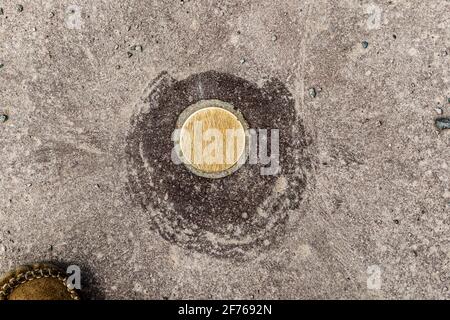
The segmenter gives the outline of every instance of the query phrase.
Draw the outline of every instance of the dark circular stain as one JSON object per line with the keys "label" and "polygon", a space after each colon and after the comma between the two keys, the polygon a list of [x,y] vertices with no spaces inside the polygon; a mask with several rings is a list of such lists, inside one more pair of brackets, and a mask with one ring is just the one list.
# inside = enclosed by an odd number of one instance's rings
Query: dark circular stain
{"label": "dark circular stain", "polygon": [[[306,185],[305,170],[309,162],[304,150],[306,145],[305,132],[295,109],[295,102],[288,90],[279,80],[273,79],[266,82],[262,87],[233,75],[211,71],[190,76],[184,80],[177,81],[164,72],[159,76],[145,94],[138,112],[133,118],[127,140],[127,151],[130,189],[134,197],[148,213],[153,226],[165,239],[186,248],[192,249],[219,257],[242,257],[251,250],[260,250],[276,242],[277,236],[283,233],[289,210],[297,208],[302,200],[302,193]],[[198,100],[217,99],[230,103],[242,113],[251,128],[270,129],[280,129],[280,158],[281,172],[276,175],[260,175],[260,168],[268,165],[246,163],[236,172],[222,179],[208,179],[194,175],[183,165],[173,163],[171,159],[173,144],[171,136],[180,112]]]}

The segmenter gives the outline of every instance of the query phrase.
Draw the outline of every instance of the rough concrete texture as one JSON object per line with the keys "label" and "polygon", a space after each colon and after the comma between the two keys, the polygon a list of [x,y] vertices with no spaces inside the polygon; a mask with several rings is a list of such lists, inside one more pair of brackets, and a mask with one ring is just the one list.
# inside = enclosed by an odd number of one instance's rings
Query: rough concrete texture
{"label": "rough concrete texture", "polygon": [[[81,266],[84,289],[90,298],[170,299],[191,298],[450,298],[450,180],[449,131],[436,129],[435,118],[449,116],[450,2],[445,0],[421,1],[356,1],[278,0],[248,1],[159,1],[5,0],[0,3],[0,111],[9,117],[0,127],[0,270],[5,271],[16,265],[38,261],[50,261]],[[126,150],[131,121],[146,87],[165,70],[178,81],[209,70],[234,75],[260,85],[272,77],[282,82],[290,91],[310,142],[306,150],[312,162],[300,207],[287,213],[289,218],[277,244],[263,248],[249,259],[237,260],[186,248],[166,240],[152,226],[150,215],[130,194]]]}

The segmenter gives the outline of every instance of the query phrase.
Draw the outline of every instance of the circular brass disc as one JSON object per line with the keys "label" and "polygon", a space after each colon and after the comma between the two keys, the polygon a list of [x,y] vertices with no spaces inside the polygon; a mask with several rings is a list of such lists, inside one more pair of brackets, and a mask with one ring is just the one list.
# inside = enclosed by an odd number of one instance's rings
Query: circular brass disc
{"label": "circular brass disc", "polygon": [[201,176],[213,178],[219,178],[227,175],[238,169],[245,159],[247,140],[247,126],[241,114],[230,105],[224,102],[217,100],[204,100],[187,108],[180,116],[178,126],[180,130],[179,145],[182,160],[193,172]]}

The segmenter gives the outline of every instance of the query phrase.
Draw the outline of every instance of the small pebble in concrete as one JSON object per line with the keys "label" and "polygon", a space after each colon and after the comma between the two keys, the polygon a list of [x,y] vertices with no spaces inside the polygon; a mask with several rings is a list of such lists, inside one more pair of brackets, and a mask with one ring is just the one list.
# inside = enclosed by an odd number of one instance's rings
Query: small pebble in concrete
{"label": "small pebble in concrete", "polygon": [[142,45],[133,45],[131,48],[131,50],[135,51],[139,51],[142,52],[143,50],[143,49]]}
{"label": "small pebble in concrete", "polygon": [[0,69],[4,67],[4,64],[2,63],[0,63]]}
{"label": "small pebble in concrete", "polygon": [[24,9],[23,5],[19,4],[18,3],[17,7],[16,7],[18,12],[22,12]]}
{"label": "small pebble in concrete", "polygon": [[444,114],[443,113],[443,110],[442,109],[438,107],[439,108],[435,108],[436,113],[440,115]]}
{"label": "small pebble in concrete", "polygon": [[398,219],[394,219],[393,222],[398,225],[400,222]]}
{"label": "small pebble in concrete", "polygon": [[365,49],[367,49],[369,45],[370,44],[366,41],[363,41],[362,43],[362,47]]}
{"label": "small pebble in concrete", "polygon": [[278,38],[277,35],[272,35],[271,41],[272,40],[273,42],[277,41]]}
{"label": "small pebble in concrete", "polygon": [[308,91],[311,98],[316,98],[317,94],[317,92],[315,88],[310,88]]}
{"label": "small pebble in concrete", "polygon": [[243,64],[247,61],[243,58],[241,60],[240,58],[240,63]]}
{"label": "small pebble in concrete", "polygon": [[448,96],[447,101],[450,105],[450,97],[449,98]]}
{"label": "small pebble in concrete", "polygon": [[129,57],[130,59],[133,55],[133,53],[129,52],[127,52],[128,59]]}
{"label": "small pebble in concrete", "polygon": [[8,116],[4,114],[0,114],[0,123],[3,123],[7,121],[8,120]]}
{"label": "small pebble in concrete", "polygon": [[446,129],[450,129],[450,118],[439,118],[435,120],[435,124],[438,129],[442,130]]}
{"label": "small pebble in concrete", "polygon": [[49,18],[55,17],[53,16],[55,15],[54,12],[50,12],[49,14]]}
{"label": "small pebble in concrete", "polygon": [[0,15],[3,15],[4,13],[4,12],[3,8],[0,8]]}

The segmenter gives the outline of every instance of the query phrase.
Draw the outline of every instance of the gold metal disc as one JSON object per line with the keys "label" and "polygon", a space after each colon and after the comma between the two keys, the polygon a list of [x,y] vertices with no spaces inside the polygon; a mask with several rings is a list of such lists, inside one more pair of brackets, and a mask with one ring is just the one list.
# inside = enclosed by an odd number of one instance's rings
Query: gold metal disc
{"label": "gold metal disc", "polygon": [[183,162],[195,173],[201,176],[213,178],[219,178],[230,174],[236,170],[242,165],[246,158],[246,148],[248,144],[247,133],[248,126],[240,113],[229,104],[218,100],[203,100],[189,107],[181,114],[177,125],[180,130],[178,139],[180,154]]}

